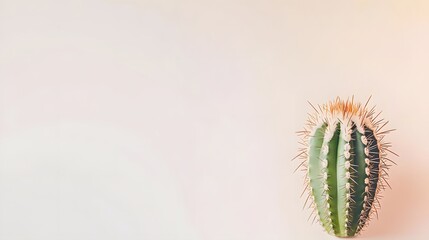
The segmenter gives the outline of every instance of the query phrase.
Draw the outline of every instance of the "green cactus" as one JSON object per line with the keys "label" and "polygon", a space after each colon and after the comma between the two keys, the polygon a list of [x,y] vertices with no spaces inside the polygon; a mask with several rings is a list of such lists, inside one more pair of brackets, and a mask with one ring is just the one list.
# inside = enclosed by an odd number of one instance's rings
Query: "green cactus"
{"label": "green cactus", "polygon": [[388,153],[397,155],[389,149],[392,144],[384,142],[384,136],[393,130],[383,130],[387,122],[382,119],[378,120],[379,114],[375,115],[375,108],[367,110],[368,99],[365,105],[354,103],[353,99],[345,101],[338,99],[316,108],[310,103],[315,112],[310,114],[304,131],[298,131],[303,147],[294,159],[299,158],[303,160],[299,165],[306,174],[304,192],[309,192],[304,207],[311,201],[308,207],[313,207],[313,211],[309,218],[317,219],[328,233],[340,237],[351,237],[360,233],[367,225],[369,221],[374,215],[378,215],[380,192],[388,186],[387,177],[387,171],[393,162],[388,157]]}

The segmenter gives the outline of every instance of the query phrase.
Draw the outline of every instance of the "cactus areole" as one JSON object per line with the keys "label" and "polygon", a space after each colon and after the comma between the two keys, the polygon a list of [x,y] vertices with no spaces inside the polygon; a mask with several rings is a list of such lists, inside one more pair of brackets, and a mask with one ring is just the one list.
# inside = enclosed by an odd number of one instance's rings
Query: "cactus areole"
{"label": "cactus areole", "polygon": [[375,114],[375,108],[368,110],[367,106],[369,99],[366,104],[355,103],[353,99],[344,101],[338,98],[336,100],[323,105],[312,106],[315,113],[310,114],[304,130],[298,132],[303,146],[296,157],[302,160],[299,166],[306,174],[304,192],[308,193],[304,206],[313,207],[309,220],[317,220],[328,233],[340,237],[351,237],[357,235],[367,226],[370,219],[378,215],[380,192],[390,185],[386,182],[387,171],[393,161],[388,158],[388,153],[396,154],[389,150],[390,144],[384,141],[385,135],[394,129],[384,130],[387,121],[379,118],[379,114]]}

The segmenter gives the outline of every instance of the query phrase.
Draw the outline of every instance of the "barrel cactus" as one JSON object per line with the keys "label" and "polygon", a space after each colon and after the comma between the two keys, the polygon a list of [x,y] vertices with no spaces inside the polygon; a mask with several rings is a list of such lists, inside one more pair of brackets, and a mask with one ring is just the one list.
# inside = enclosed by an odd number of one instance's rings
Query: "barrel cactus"
{"label": "barrel cactus", "polygon": [[320,222],[324,229],[330,234],[340,237],[352,237],[358,234],[367,226],[370,219],[377,215],[380,207],[380,192],[391,185],[386,180],[388,176],[387,170],[394,162],[389,158],[390,154],[397,155],[389,149],[391,144],[385,141],[385,135],[395,129],[385,130],[385,126],[388,122],[379,118],[380,113],[376,114],[374,107],[368,110],[367,106],[370,99],[365,104],[355,103],[353,99],[349,100],[337,99],[323,105],[312,106],[314,113],[310,114],[304,130],[297,132],[301,139],[302,148],[294,159],[301,159],[298,168],[305,172],[305,188],[302,195],[306,192],[308,193],[304,206],[314,209],[309,218]]}

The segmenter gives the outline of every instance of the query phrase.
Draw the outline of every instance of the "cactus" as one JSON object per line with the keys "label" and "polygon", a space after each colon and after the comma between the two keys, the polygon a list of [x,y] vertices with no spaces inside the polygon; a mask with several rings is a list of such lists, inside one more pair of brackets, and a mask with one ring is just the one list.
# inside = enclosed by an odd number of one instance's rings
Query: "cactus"
{"label": "cactus", "polygon": [[390,186],[386,179],[388,175],[387,171],[393,162],[387,155],[392,154],[397,155],[389,149],[391,144],[384,141],[384,136],[395,129],[383,130],[388,122],[378,118],[381,112],[375,116],[375,107],[368,111],[367,106],[371,96],[365,105],[355,103],[353,99],[344,101],[337,97],[335,101],[316,107],[310,103],[315,112],[311,114],[303,131],[297,132],[301,139],[302,148],[294,159],[303,159],[297,169],[301,168],[305,173],[305,188],[303,193],[308,193],[304,206],[312,207],[313,211],[309,218],[317,219],[328,233],[340,237],[352,237],[360,233],[368,224],[369,220],[378,215],[380,192]]}

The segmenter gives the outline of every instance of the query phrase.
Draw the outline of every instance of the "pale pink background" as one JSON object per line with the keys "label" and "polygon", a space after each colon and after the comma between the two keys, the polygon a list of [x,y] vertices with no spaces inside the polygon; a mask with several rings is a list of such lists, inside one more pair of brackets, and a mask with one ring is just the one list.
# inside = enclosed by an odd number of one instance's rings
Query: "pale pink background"
{"label": "pale pink background", "polygon": [[354,94],[357,100],[364,101],[372,93],[373,102],[397,131],[389,136],[399,154],[398,165],[391,172],[392,191],[386,191],[379,220],[373,222],[361,239],[427,239],[429,231],[429,144],[428,108],[429,54],[429,3],[425,1],[352,1],[280,1],[80,0],[67,1],[49,0],[0,0],[0,239],[62,240],[123,239],[173,240],[332,239],[318,225],[307,222],[308,211],[301,210],[303,199],[298,198],[302,188],[301,175],[291,173],[297,164],[290,161],[298,147],[295,131],[300,129],[310,108],[305,102],[322,103],[337,96],[346,97]]}

